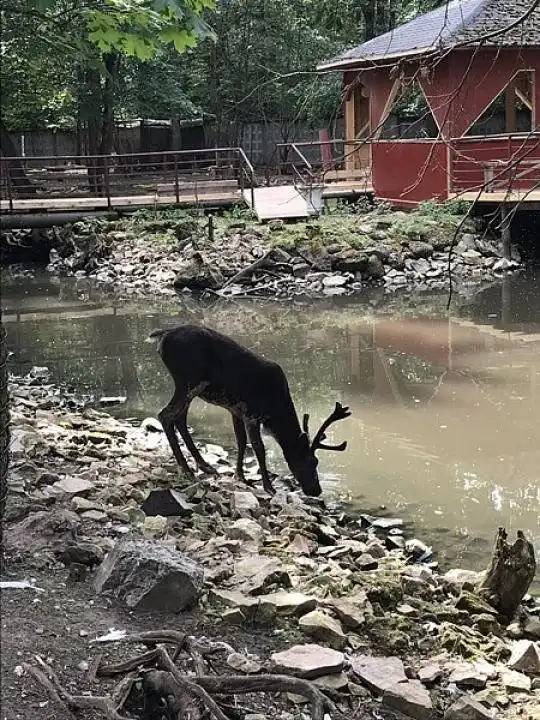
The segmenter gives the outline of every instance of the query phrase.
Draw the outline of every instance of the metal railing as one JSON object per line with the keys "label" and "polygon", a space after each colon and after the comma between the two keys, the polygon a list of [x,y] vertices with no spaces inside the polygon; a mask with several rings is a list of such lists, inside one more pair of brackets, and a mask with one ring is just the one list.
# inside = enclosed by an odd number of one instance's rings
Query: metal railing
{"label": "metal railing", "polygon": [[[24,199],[28,208],[46,199],[49,208],[54,209],[55,201],[78,200],[80,207],[82,199],[89,199],[85,206],[92,207],[91,198],[96,200],[96,206],[110,208],[124,204],[152,204],[153,200],[162,203],[178,204],[192,201],[233,198],[249,188],[253,197],[253,188],[256,182],[254,168],[240,147],[220,147],[207,149],[100,155],[21,157],[2,157],[0,164],[1,177],[0,194],[4,211],[13,212],[18,209],[14,203]],[[140,202],[133,202],[136,197]]]}
{"label": "metal railing", "polygon": [[299,169],[303,172],[309,171],[320,182],[341,177],[352,176],[356,174],[369,172],[370,164],[360,157],[358,151],[361,147],[371,144],[367,139],[349,140],[336,138],[328,140],[290,142],[276,144],[276,151],[277,155],[276,170],[278,176],[294,175]]}

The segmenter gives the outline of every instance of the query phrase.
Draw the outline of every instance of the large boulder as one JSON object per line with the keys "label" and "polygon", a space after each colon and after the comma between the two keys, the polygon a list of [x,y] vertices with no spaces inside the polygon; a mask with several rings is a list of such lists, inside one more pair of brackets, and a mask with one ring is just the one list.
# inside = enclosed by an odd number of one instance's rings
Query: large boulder
{"label": "large boulder", "polygon": [[97,592],[117,598],[130,608],[144,611],[179,612],[192,608],[196,605],[203,583],[203,571],[201,567],[182,553],[166,545],[152,541],[126,541],[118,544],[106,557],[94,576],[93,585]]}

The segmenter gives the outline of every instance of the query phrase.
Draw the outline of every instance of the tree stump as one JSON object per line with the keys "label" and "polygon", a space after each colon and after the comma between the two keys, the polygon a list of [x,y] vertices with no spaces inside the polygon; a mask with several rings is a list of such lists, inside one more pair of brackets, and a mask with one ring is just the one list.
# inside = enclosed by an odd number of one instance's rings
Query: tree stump
{"label": "tree stump", "polygon": [[478,594],[486,600],[496,609],[501,616],[509,621],[513,618],[535,575],[536,565],[533,545],[526,539],[522,531],[517,531],[517,541],[512,545],[508,545],[506,528],[499,528],[490,566],[484,579],[477,589]]}

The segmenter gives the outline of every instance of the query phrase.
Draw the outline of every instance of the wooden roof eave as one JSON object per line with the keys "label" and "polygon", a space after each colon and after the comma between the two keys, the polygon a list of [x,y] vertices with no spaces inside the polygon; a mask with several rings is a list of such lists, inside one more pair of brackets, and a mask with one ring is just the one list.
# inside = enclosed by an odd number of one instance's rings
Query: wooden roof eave
{"label": "wooden roof eave", "polygon": [[412,50],[405,53],[394,53],[375,55],[363,58],[353,58],[320,64],[316,67],[316,71],[321,73],[341,71],[342,72],[353,70],[364,70],[379,67],[387,63],[396,64],[403,60],[414,59],[426,55],[431,55],[435,53],[440,52],[440,48],[432,46],[419,49]]}

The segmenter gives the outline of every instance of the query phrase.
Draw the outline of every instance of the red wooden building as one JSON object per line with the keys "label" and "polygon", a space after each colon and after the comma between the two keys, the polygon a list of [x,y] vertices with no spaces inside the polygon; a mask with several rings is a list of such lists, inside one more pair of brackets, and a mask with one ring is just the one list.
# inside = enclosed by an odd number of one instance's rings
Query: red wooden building
{"label": "red wooden building", "polygon": [[321,64],[318,69],[323,72],[338,71],[344,74],[346,146],[345,174],[349,180],[363,175],[370,177],[375,194],[398,205],[409,206],[428,199],[444,200],[452,197],[495,202],[540,201],[540,5],[533,9],[533,0],[455,0]]}

